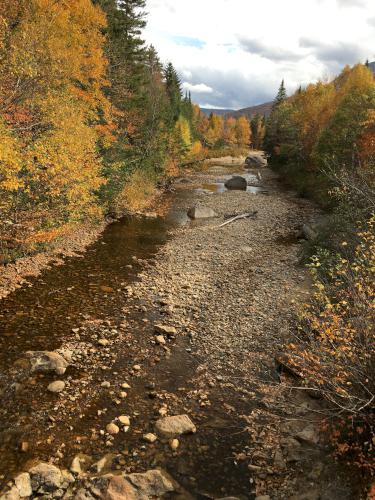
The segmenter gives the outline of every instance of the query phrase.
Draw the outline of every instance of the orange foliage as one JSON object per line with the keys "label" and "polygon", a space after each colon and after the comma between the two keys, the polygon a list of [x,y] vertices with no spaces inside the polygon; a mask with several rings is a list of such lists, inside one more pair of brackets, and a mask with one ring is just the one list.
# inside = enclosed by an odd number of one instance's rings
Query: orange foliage
{"label": "orange foliage", "polygon": [[102,31],[106,22],[103,13],[88,0],[73,0],[69,2],[57,2],[53,0],[4,0],[0,6],[0,23],[3,28],[0,38],[0,58],[2,62],[0,69],[0,192],[4,217],[15,222],[22,216],[23,223],[38,235],[27,241],[50,240],[50,234],[56,234],[57,228],[73,220],[100,215],[94,194],[103,182],[100,176],[101,165],[96,151],[98,138],[102,138],[104,144],[113,139],[114,127],[111,120],[111,108],[101,89],[108,84],[106,77],[107,64],[102,48],[104,41]]}

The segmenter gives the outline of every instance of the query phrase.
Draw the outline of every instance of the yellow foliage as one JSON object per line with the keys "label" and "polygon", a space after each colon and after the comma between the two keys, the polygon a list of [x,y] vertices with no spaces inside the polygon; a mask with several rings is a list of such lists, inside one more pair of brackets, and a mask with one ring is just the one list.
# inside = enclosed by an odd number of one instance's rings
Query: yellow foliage
{"label": "yellow foliage", "polygon": [[225,121],[224,134],[224,139],[226,143],[227,144],[231,146],[238,144],[238,140],[236,127],[237,123],[235,118],[230,117]]}
{"label": "yellow foliage", "polygon": [[141,210],[148,206],[152,197],[156,194],[155,179],[150,173],[142,170],[136,170],[130,177],[122,193],[118,198],[116,208],[120,213],[126,210],[136,211]]}
{"label": "yellow foliage", "polygon": [[236,128],[236,134],[237,144],[240,146],[249,146],[251,143],[251,129],[249,121],[246,117],[242,116],[237,119]]}
{"label": "yellow foliage", "polygon": [[189,147],[191,146],[191,132],[189,123],[187,119],[182,116],[180,116],[176,124],[176,129],[179,133],[182,140],[184,146]]}
{"label": "yellow foliage", "polygon": [[[102,134],[107,136],[111,123],[110,105],[101,90],[106,83],[106,73],[107,63],[103,51],[104,38],[102,32],[106,22],[104,14],[88,0],[74,0],[67,2],[57,2],[53,0],[4,0],[0,6],[0,23],[3,29],[0,38],[0,166],[0,194],[6,216],[11,220],[16,220],[17,214],[23,212],[24,226],[50,240],[48,233],[57,234],[57,228],[74,220],[101,215],[97,206],[95,193],[103,182],[100,174],[101,162],[96,152],[98,139]],[[108,123],[108,127],[96,127],[99,115]]]}
{"label": "yellow foliage", "polygon": [[[23,183],[19,175],[21,170],[22,162],[20,153],[21,145],[6,126],[0,117],[0,191],[13,192],[22,187]],[[0,200],[0,204],[4,201],[5,200]],[[3,210],[5,208],[0,205]]]}
{"label": "yellow foliage", "polygon": [[196,142],[195,140],[191,147],[189,152],[189,156],[193,159],[202,159],[205,153],[205,151],[203,147],[201,142],[198,139]]}

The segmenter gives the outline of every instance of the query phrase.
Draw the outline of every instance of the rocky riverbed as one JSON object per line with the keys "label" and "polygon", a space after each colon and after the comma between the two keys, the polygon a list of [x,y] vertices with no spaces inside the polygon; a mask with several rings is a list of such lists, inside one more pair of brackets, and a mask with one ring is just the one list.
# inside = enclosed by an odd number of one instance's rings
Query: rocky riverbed
{"label": "rocky riverbed", "polygon": [[[80,312],[71,315],[68,332],[44,349],[45,341],[25,343],[23,351],[13,350],[10,361],[4,361],[1,376],[3,406],[0,411],[2,463],[0,469],[6,498],[150,498],[154,497],[215,499],[236,497],[242,499],[341,500],[357,498],[345,474],[331,459],[325,439],[319,428],[319,417],[323,403],[305,392],[292,390],[294,379],[281,371],[275,362],[284,343],[292,338],[295,318],[299,306],[310,293],[309,276],[300,262],[303,225],[316,219],[319,210],[311,204],[282,189],[272,171],[245,171],[241,165],[210,165],[207,170],[176,180],[174,206],[179,212],[179,223],[170,228],[168,237],[153,255],[135,256],[122,266],[134,271],[131,280],[109,282],[101,287],[102,305],[86,310],[83,303]],[[247,191],[226,191],[223,185],[234,172],[247,178]],[[189,221],[185,213],[196,204],[210,209],[211,218]],[[255,214],[220,227],[227,219],[243,213]]]}

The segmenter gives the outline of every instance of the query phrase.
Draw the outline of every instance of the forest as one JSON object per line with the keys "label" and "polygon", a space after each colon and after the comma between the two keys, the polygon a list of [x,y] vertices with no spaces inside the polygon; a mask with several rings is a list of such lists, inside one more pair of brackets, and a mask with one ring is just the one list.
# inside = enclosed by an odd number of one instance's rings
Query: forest
{"label": "forest", "polygon": [[145,24],[145,0],[118,2],[111,0],[75,0],[71,2],[57,2],[53,0],[4,0],[0,6],[1,37],[0,44],[0,252],[3,264],[21,256],[40,251],[60,237],[74,231],[83,222],[99,220],[108,214],[123,214],[148,202],[158,182],[177,174],[179,166],[204,158],[224,147],[240,150],[248,147],[251,135],[250,124],[246,117],[224,119],[213,114],[207,118],[183,91],[180,78],[172,64],[162,65],[154,48],[145,45],[141,34]]}
{"label": "forest", "polygon": [[298,191],[300,195],[314,200],[325,209],[325,217],[312,228],[313,232],[304,251],[304,259],[311,271],[315,292],[311,300],[301,312],[297,342],[289,345],[289,362],[304,378],[307,385],[322,394],[331,403],[328,423],[338,454],[372,471],[374,465],[374,424],[373,415],[375,396],[374,374],[375,274],[375,77],[367,63],[344,68],[341,74],[330,82],[320,82],[299,88],[293,96],[287,97],[283,81],[275,99],[273,110],[268,121],[264,145],[270,155],[273,168],[280,174],[284,182]]}

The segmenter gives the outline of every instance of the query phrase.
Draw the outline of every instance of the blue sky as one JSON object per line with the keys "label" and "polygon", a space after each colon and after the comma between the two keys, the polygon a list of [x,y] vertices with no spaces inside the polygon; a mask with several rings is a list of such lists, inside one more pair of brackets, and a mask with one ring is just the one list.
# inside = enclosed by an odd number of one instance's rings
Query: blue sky
{"label": "blue sky", "polygon": [[375,60],[375,0],[252,0],[147,0],[148,24],[145,33],[146,41],[156,47],[163,62],[171,61],[181,75],[185,89],[191,91],[194,100],[203,106],[235,109],[261,103],[273,98],[283,77],[290,93],[299,86],[318,79],[329,79],[338,73],[345,64],[353,64],[367,59]]}

